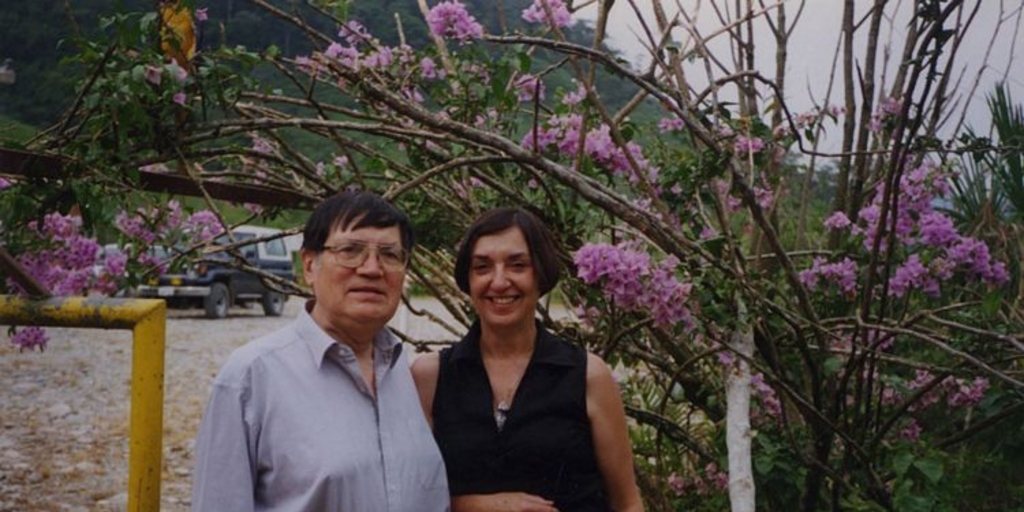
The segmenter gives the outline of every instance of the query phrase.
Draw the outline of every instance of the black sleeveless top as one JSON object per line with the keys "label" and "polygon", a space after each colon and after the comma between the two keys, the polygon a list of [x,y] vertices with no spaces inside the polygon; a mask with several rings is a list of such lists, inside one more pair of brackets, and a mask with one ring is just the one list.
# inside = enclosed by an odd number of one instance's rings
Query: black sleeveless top
{"label": "black sleeveless top", "polygon": [[503,429],[499,432],[494,419],[492,393],[480,352],[480,326],[475,323],[464,339],[440,353],[440,367],[432,414],[434,433],[446,465],[451,495],[486,494],[510,491],[527,492],[552,500],[561,512],[604,512],[609,510],[601,476],[597,466],[586,408],[586,351],[554,336],[538,324],[535,350],[517,390]]}

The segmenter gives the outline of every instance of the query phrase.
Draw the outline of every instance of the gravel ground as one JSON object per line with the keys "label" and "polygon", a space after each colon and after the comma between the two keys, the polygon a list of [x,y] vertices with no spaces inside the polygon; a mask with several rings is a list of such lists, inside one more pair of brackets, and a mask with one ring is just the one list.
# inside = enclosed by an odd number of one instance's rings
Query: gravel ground
{"label": "gravel ground", "polygon": [[[0,334],[0,511],[125,511],[127,500],[128,415],[132,332],[115,330],[48,328],[51,340],[45,352],[19,352],[9,342],[6,328]],[[264,317],[260,308],[233,309],[227,319],[206,320],[200,311],[169,311],[167,329],[161,510],[165,512],[188,511],[189,505],[194,437],[213,377],[230,352],[247,341],[290,322],[303,302],[295,297],[287,303],[284,316],[277,318]],[[392,323],[416,339],[441,340],[455,337],[402,309]],[[436,311],[430,303],[417,301],[416,308],[425,307]]]}

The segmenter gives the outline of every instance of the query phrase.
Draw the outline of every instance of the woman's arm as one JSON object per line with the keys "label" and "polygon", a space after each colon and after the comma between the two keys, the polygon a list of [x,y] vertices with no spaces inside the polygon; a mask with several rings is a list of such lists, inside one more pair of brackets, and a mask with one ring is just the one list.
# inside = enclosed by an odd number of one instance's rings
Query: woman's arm
{"label": "woman's arm", "polygon": [[438,379],[440,362],[438,353],[427,353],[419,356],[415,359],[411,367],[412,374],[418,393],[423,411],[429,425],[432,427],[432,406]]}
{"label": "woman's arm", "polygon": [[503,493],[476,495],[461,495],[452,497],[452,512],[558,512],[553,502],[538,496],[519,492],[504,492]]}
{"label": "woman's arm", "polygon": [[627,430],[625,413],[618,386],[615,382],[608,366],[601,358],[593,354],[588,354],[586,395],[588,416],[591,424],[594,448],[599,469],[603,477],[612,510],[619,512],[643,512],[643,506],[638,487],[635,482],[632,452]]}

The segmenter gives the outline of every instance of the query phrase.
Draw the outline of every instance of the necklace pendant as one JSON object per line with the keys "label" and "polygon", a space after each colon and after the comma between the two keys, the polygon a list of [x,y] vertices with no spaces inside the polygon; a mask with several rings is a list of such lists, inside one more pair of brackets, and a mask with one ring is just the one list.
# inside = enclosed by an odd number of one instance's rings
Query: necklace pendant
{"label": "necklace pendant", "polygon": [[497,404],[494,414],[494,417],[497,429],[500,433],[503,429],[503,427],[507,419],[507,415],[510,409],[510,405],[503,400]]}

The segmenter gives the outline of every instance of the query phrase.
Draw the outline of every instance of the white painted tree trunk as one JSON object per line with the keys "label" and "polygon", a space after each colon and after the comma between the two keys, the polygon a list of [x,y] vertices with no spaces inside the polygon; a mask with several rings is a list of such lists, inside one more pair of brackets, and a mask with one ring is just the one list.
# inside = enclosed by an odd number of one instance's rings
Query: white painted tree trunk
{"label": "white painted tree trunk", "polygon": [[745,320],[746,314],[745,306],[740,302],[740,321],[737,330],[733,332],[730,338],[730,346],[738,355],[736,363],[729,368],[726,380],[727,422],[726,438],[728,455],[729,493],[732,512],[755,512],[755,487],[752,466],[752,444],[750,420],[751,377],[748,359],[753,355],[754,347],[752,331]]}

